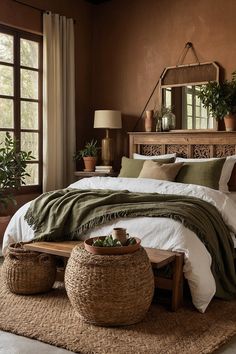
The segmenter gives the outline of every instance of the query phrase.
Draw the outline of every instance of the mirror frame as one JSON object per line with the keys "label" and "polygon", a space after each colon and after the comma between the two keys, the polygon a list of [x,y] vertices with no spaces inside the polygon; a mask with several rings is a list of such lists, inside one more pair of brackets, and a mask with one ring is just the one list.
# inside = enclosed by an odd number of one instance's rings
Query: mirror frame
{"label": "mirror frame", "polygon": [[[162,91],[164,88],[177,87],[190,86],[207,84],[210,81],[214,81],[219,82],[220,70],[220,66],[215,62],[206,62],[202,63],[197,63],[180,65],[176,66],[166,67],[163,72],[160,78],[159,95],[159,102],[161,102],[161,106],[163,103],[163,96]],[[216,130],[218,126],[214,124],[214,129],[200,129],[204,131],[207,130]],[[181,130],[191,131],[191,129],[183,129]],[[197,131],[194,128],[193,131]]]}

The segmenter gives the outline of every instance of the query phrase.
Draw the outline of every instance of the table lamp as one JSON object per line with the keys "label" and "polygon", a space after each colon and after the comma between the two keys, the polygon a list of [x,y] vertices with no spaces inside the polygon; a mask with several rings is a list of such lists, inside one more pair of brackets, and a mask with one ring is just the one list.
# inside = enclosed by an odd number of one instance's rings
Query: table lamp
{"label": "table lamp", "polygon": [[107,166],[112,165],[112,163],[114,159],[114,153],[113,140],[109,135],[109,129],[120,129],[122,126],[121,117],[121,113],[120,111],[112,110],[97,110],[95,111],[94,120],[94,128],[105,128],[106,130],[106,137],[102,139],[102,161],[103,165]]}

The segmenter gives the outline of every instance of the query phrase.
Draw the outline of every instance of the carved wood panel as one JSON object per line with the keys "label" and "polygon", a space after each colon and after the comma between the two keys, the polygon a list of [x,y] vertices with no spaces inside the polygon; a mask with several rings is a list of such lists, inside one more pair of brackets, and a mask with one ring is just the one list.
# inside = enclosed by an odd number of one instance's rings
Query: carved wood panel
{"label": "carved wood panel", "polygon": [[177,153],[178,156],[185,157],[185,158],[188,157],[188,145],[184,145],[174,144],[168,145],[167,143],[166,148],[166,153],[169,154],[173,153]]}
{"label": "carved wood panel", "polygon": [[222,157],[234,155],[236,153],[235,149],[235,145],[231,145],[227,144],[225,145],[215,145],[214,148],[214,156],[217,157]]}
{"label": "carved wood panel", "polygon": [[211,157],[211,145],[206,145],[199,144],[195,145],[192,145],[192,157],[195,158],[207,158]]}
{"label": "carved wood panel", "polygon": [[148,156],[159,155],[163,154],[162,153],[162,145],[141,145],[141,154]]}

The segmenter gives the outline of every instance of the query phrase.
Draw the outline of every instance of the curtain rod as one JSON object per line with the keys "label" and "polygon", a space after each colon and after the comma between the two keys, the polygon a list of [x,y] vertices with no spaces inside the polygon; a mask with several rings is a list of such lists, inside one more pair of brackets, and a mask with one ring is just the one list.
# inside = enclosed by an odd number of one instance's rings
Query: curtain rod
{"label": "curtain rod", "polygon": [[[28,4],[18,0],[12,0],[17,3],[31,8],[39,11],[42,13],[45,13],[43,12],[49,13],[49,11],[35,6]],[[76,23],[76,21],[77,20],[73,19],[73,22]]]}

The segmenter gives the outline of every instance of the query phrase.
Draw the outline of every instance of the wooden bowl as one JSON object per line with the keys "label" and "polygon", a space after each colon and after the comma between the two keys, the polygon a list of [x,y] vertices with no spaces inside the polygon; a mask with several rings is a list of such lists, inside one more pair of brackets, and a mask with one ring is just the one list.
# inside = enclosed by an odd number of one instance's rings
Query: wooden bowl
{"label": "wooden bowl", "polygon": [[86,250],[89,252],[93,254],[102,255],[119,255],[123,254],[132,253],[138,250],[140,247],[141,240],[140,239],[135,237],[135,239],[137,243],[132,245],[123,246],[111,247],[104,247],[92,246],[93,241],[97,240],[98,239],[105,239],[106,236],[99,236],[101,237],[96,237],[90,238],[84,241],[84,245]]}

